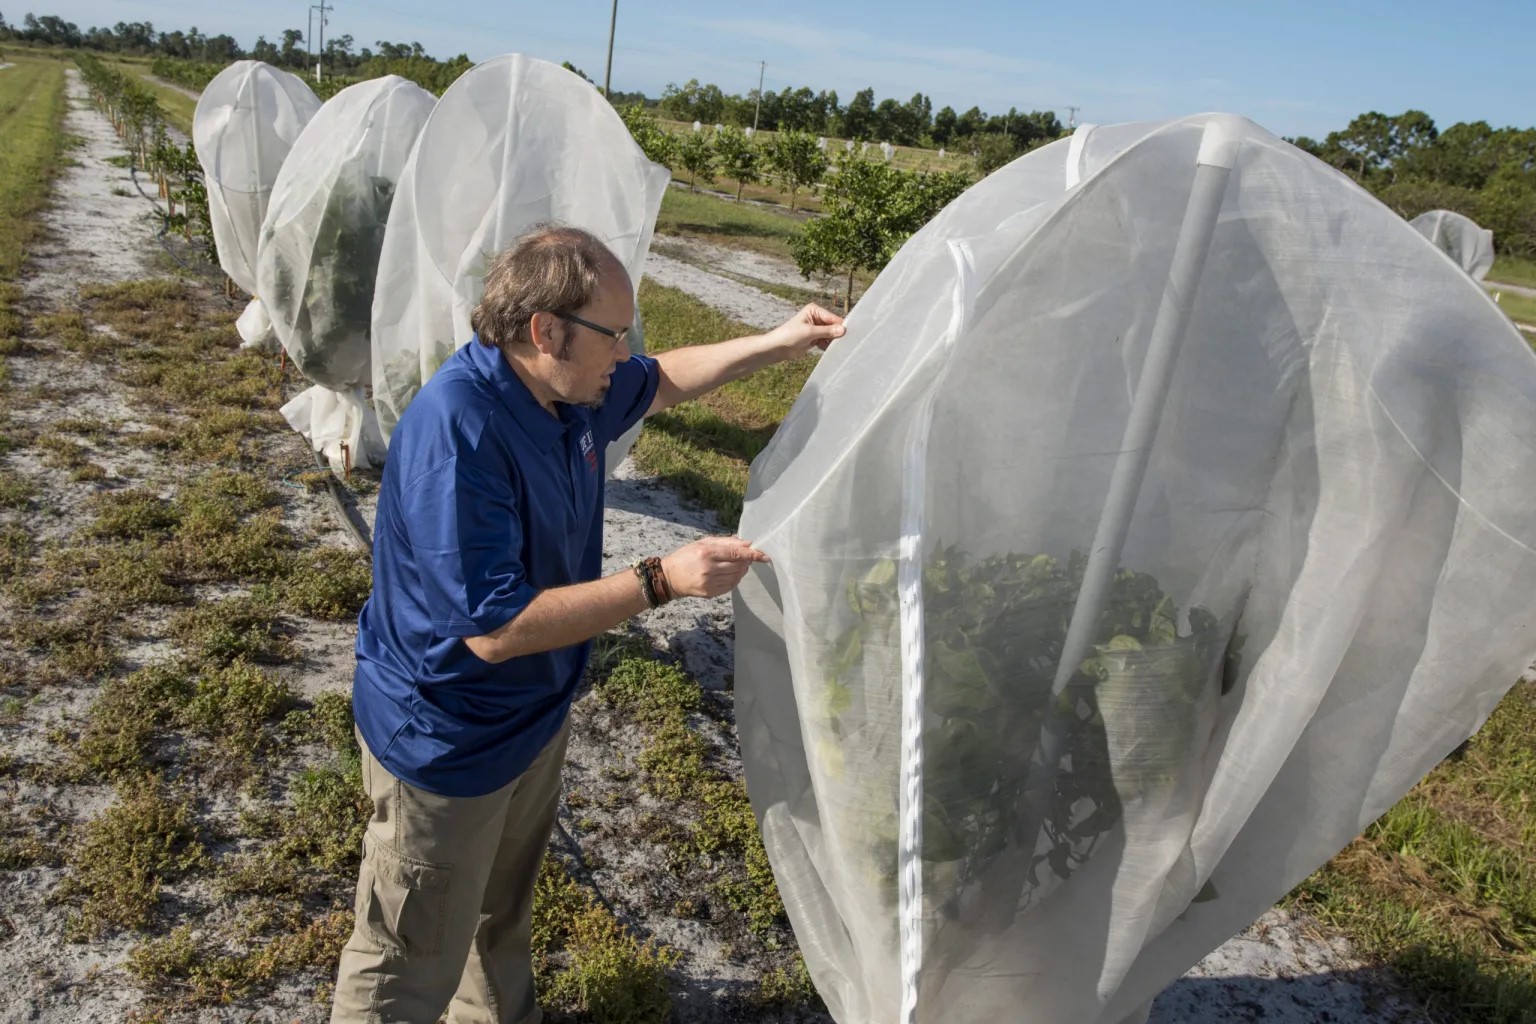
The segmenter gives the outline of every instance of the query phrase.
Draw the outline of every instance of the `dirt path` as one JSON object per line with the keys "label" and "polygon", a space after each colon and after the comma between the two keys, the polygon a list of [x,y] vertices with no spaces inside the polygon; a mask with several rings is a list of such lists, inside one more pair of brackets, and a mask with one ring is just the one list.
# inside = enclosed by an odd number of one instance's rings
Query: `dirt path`
{"label": "dirt path", "polygon": [[1508,292],[1531,298],[1536,298],[1536,287],[1531,287],[1485,280],[1481,284],[1485,289],[1492,292]]}
{"label": "dirt path", "polygon": [[199,92],[164,79],[157,76],[148,76],[150,80],[173,90],[194,101],[200,100],[200,94]]}
{"label": "dirt path", "polygon": [[658,251],[665,246],[655,245],[647,256],[644,273],[646,278],[662,285],[680,290],[735,319],[758,329],[767,329],[777,325],[794,314],[801,307],[797,304],[716,274]]}

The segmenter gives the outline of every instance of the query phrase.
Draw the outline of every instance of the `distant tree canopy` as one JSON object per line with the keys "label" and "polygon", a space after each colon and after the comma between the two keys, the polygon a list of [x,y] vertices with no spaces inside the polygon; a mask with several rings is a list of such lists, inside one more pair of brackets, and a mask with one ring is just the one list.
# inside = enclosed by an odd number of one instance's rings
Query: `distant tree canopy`
{"label": "distant tree canopy", "polygon": [[833,136],[911,146],[978,145],[980,136],[995,134],[1012,139],[1012,151],[1018,153],[1061,136],[1064,130],[1054,113],[1043,111],[1021,112],[1014,108],[1004,115],[985,115],[975,106],[963,116],[946,106],[935,113],[931,99],[919,91],[904,103],[890,97],[877,103],[873,88],[861,90],[844,106],[835,91],[785,87],[780,92],[764,91],[759,106],[757,89],[742,95],[725,94],[717,85],[690,80],[683,85],[668,84],[658,104],[659,113],[677,120],[748,127],[754,125],[767,131],[800,131],[819,136]]}
{"label": "distant tree canopy", "polygon": [[1426,112],[1411,109],[1393,117],[1374,110],[1355,117],[1343,130],[1332,132],[1322,142],[1302,136],[1289,141],[1352,177],[1404,217],[1411,218],[1430,209],[1450,209],[1470,217],[1493,232],[1497,250],[1510,255],[1536,256],[1536,128],[1494,128],[1485,121],[1457,123],[1441,131]]}

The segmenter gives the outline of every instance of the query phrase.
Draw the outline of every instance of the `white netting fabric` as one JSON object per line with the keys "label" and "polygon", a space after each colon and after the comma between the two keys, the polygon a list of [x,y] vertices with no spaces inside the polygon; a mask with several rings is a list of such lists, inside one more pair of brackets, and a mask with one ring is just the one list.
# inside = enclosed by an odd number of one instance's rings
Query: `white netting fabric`
{"label": "white netting fabric", "polygon": [[[322,104],[300,78],[259,61],[245,60],[233,63],[218,74],[202,92],[194,112],[192,137],[206,183],[210,219],[220,267],[241,289],[259,297],[256,265],[260,232],[272,188],[291,147]],[[242,317],[241,332],[248,344],[265,344],[272,334],[260,310],[250,310],[250,317]]]}
{"label": "white netting fabric", "polygon": [[405,78],[389,76],[349,86],[326,102],[301,133],[277,177],[263,224],[257,262],[257,285],[281,343],[299,370],[317,385],[294,398],[283,410],[291,425],[336,467],[366,467],[382,456],[382,440],[362,389],[370,383],[370,327],[376,270],[395,188],[417,137],[437,101],[433,95]]}
{"label": "white netting fabric", "polygon": [[1444,251],[1469,274],[1478,280],[1484,279],[1492,268],[1495,258],[1493,231],[1481,227],[1472,219],[1452,211],[1434,210],[1421,214],[1410,222],[1415,229]]}
{"label": "white netting fabric", "polygon": [[[373,373],[375,405],[386,437],[415,393],[446,357],[471,337],[469,315],[482,294],[484,271],[490,259],[536,222],[557,221],[591,231],[614,251],[638,286],[669,172],[646,158],[611,105],[587,81],[556,65],[517,54],[482,63],[458,79],[443,95],[424,128],[402,177],[385,236],[373,311]],[[638,433],[638,426],[607,452],[610,472],[623,459]],[[630,350],[641,351],[638,315]]]}
{"label": "white netting fabric", "polygon": [[1342,847],[1478,727],[1534,655],[1536,512],[1519,482],[1536,473],[1536,357],[1486,295],[1397,216],[1337,172],[1240,118],[1198,118],[1088,130],[1027,155],[975,186],[908,242],[866,295],[754,468],[740,532],[770,555],[736,594],[736,701],[749,789],[784,901],[816,985],[840,1024],[1120,1022]]}

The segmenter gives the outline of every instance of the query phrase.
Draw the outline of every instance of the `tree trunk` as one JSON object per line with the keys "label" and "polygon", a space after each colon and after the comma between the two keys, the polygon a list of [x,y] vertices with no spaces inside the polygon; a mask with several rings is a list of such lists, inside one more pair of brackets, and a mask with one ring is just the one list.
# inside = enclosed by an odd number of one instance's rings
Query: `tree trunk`
{"label": "tree trunk", "polygon": [[794,212],[796,208],[797,194],[798,190],[796,188],[791,190],[791,212]]}
{"label": "tree trunk", "polygon": [[855,269],[851,266],[847,274],[846,288],[843,303],[843,313],[846,317],[851,308],[851,296],[854,278]]}
{"label": "tree trunk", "polygon": [[738,186],[736,192],[736,201],[740,203],[744,184],[738,179]]}

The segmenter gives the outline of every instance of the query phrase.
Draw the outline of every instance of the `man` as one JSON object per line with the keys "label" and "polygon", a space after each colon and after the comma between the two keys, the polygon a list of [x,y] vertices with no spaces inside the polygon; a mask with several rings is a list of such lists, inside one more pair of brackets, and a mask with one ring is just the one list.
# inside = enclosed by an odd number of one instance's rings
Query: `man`
{"label": "man", "polygon": [[653,359],[628,353],[624,336],[635,315],[632,284],[622,264],[597,238],[576,229],[541,226],[493,260],[472,323],[476,336],[439,368],[404,413],[392,437],[375,523],[374,590],[359,618],[354,703],[366,791],[373,803],[356,897],[357,926],[341,957],[332,1022],[395,1021],[432,1024],[446,1007],[453,1024],[538,1022],[529,950],[533,886],[554,824],[572,700],[594,637],[666,599],[725,595],[763,555],[739,538],[705,538],[642,566],[600,578],[606,446],[639,420],[773,363],[803,355],[843,334],[842,319],[812,305],[769,334],[665,352]]}

